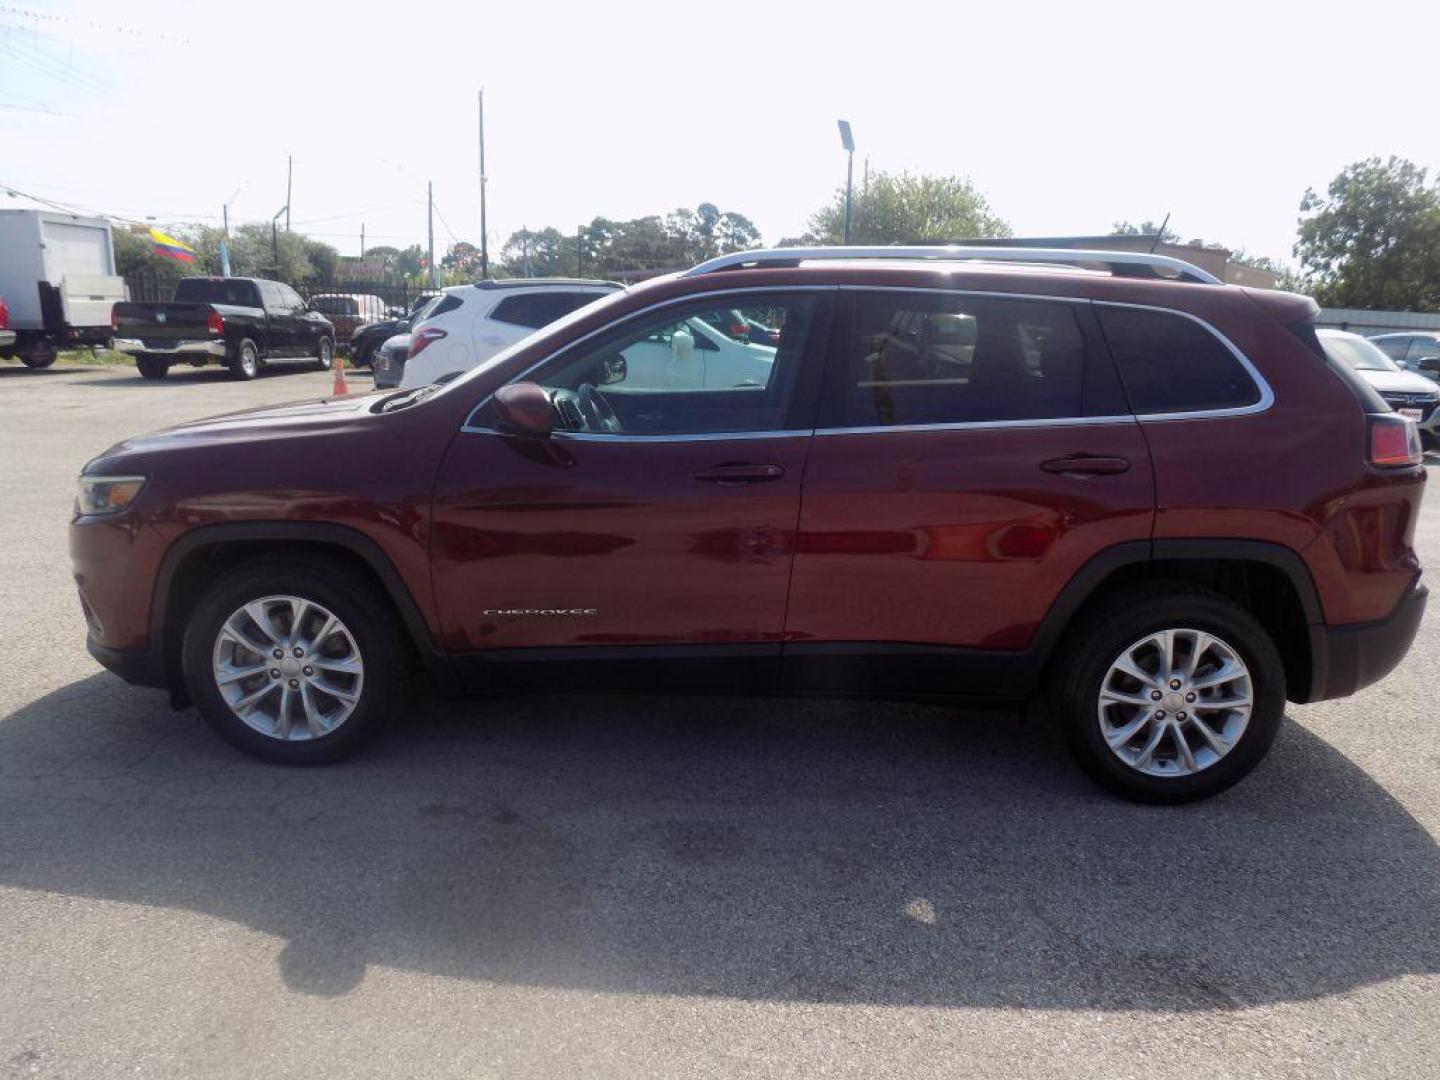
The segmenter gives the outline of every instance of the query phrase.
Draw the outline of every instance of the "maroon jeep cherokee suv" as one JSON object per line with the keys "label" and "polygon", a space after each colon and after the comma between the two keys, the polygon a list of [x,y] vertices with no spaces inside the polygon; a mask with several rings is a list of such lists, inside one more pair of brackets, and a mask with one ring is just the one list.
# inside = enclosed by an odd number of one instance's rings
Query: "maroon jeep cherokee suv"
{"label": "maroon jeep cherokee suv", "polygon": [[[240,748],[276,762],[326,762],[353,751],[405,708],[407,676],[419,667],[441,686],[484,694],[528,687],[890,696],[953,695],[1017,702],[1044,692],[1084,769],[1115,792],[1143,800],[1178,801],[1221,791],[1252,769],[1275,737],[1285,704],[1347,695],[1389,673],[1412,641],[1427,598],[1411,541],[1425,480],[1415,429],[1317,344],[1310,299],[1221,285],[1196,268],[1164,258],[1113,253],[951,248],[794,250],[733,255],[596,301],[455,379],[414,390],[271,407],[189,424],[120,444],[85,466],[71,535],[72,558],[94,657],[132,683],[167,688]],[[735,315],[778,332],[771,346],[704,332],[707,322]]]}

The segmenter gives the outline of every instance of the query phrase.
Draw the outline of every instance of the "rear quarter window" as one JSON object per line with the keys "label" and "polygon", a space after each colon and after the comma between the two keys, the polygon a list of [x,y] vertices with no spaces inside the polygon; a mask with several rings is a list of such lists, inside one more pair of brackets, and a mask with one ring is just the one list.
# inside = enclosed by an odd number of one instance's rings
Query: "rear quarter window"
{"label": "rear quarter window", "polygon": [[1243,408],[1260,402],[1261,390],[1239,359],[1217,336],[1201,324],[1179,314],[1157,310],[1096,305],[1096,311],[1135,415],[1155,415]]}
{"label": "rear quarter window", "polygon": [[576,309],[598,299],[598,294],[555,291],[505,297],[497,304],[490,317],[497,321],[533,329],[541,328]]}

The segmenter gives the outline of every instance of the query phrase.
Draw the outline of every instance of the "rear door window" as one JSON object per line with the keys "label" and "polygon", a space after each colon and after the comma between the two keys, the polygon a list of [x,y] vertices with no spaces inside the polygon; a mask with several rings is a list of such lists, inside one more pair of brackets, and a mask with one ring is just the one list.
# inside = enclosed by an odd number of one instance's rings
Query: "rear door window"
{"label": "rear door window", "polygon": [[1143,416],[1234,409],[1255,405],[1262,399],[1260,388],[1235,353],[1204,325],[1177,313],[1145,308],[1132,308],[1097,304],[1095,308],[1134,412]]}
{"label": "rear door window", "polygon": [[1089,315],[1082,304],[915,292],[865,293],[856,293],[850,331],[844,338],[839,378],[830,377],[825,408],[825,426],[853,428],[1049,420],[1124,412],[1108,359],[1083,323]]}
{"label": "rear door window", "polygon": [[501,300],[492,313],[492,319],[514,325],[537,329],[545,326],[566,314],[599,298],[597,294],[555,290],[532,294],[507,297]]}

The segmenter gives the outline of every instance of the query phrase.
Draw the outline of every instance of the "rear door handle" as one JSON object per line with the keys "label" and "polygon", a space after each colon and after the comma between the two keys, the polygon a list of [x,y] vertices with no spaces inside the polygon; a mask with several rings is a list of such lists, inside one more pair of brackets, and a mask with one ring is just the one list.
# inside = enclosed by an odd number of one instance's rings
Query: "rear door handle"
{"label": "rear door handle", "polygon": [[782,466],[775,464],[727,463],[697,470],[694,479],[728,486],[748,483],[779,480],[786,472]]}
{"label": "rear door handle", "polygon": [[1130,462],[1124,458],[1112,456],[1096,456],[1080,454],[1073,454],[1044,461],[1039,465],[1042,470],[1051,473],[1069,475],[1114,475],[1126,472],[1130,467]]}

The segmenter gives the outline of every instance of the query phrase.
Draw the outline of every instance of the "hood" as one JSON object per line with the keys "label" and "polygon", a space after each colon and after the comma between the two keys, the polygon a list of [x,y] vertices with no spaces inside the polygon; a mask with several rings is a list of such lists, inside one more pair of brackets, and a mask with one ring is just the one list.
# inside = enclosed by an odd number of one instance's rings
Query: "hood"
{"label": "hood", "polygon": [[[254,408],[181,424],[146,435],[131,438],[114,445],[91,464],[97,464],[104,459],[133,459],[137,455],[274,438],[300,438],[330,434],[365,423],[373,418],[372,407],[385,394],[372,392],[339,397]],[[101,472],[114,472],[113,468],[102,468]]]}
{"label": "hood", "polygon": [[1434,381],[1413,372],[1363,369],[1357,372],[1367,383],[1380,393],[1403,394],[1434,394],[1440,389]]}

